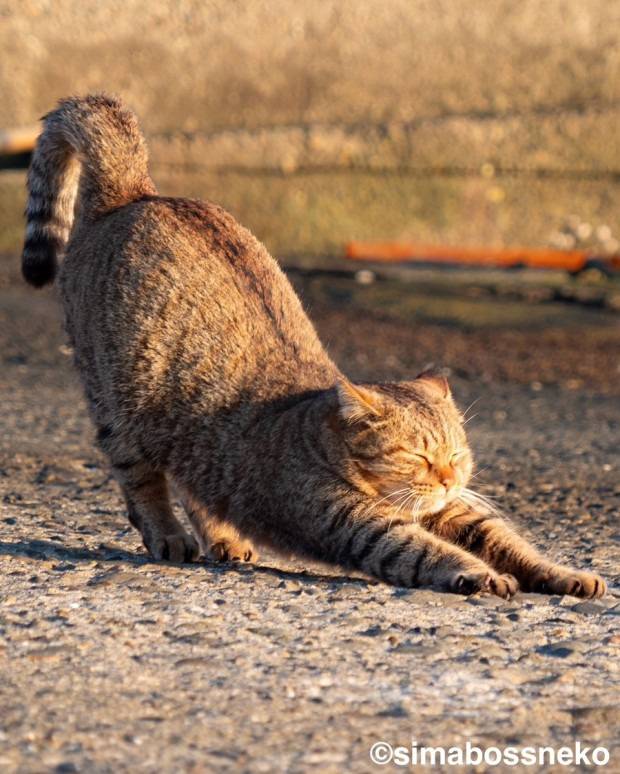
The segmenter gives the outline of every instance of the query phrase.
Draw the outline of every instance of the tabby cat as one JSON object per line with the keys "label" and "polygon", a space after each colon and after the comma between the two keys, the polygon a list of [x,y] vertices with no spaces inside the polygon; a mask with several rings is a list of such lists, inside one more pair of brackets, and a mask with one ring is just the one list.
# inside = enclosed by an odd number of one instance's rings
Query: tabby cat
{"label": "tabby cat", "polygon": [[[255,544],[360,571],[393,584],[466,593],[485,591],[509,598],[517,589],[592,597],[603,595],[606,583],[596,575],[552,564],[520,537],[468,487],[473,462],[460,415],[444,378],[426,373],[409,382],[355,385],[345,378],[323,348],[292,287],[265,248],[220,207],[212,203],[159,196],[147,170],[147,150],[135,116],[116,97],[95,95],[65,99],[46,118],[30,167],[23,274],[36,287],[53,281],[62,254],[59,279],[67,330],[100,444],[124,493],[130,522],[138,529],[152,558],[188,562],[203,554],[219,560],[251,560]],[[169,485],[179,493],[196,537],[187,534],[171,508]]]}

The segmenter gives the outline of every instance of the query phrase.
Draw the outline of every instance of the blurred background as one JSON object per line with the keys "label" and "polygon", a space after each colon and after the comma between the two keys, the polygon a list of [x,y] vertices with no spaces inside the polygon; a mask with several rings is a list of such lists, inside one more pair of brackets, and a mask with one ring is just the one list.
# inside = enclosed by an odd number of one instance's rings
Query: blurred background
{"label": "blurred background", "polygon": [[[222,203],[279,255],[339,255],[348,239],[414,239],[419,242],[573,247],[580,224],[579,238],[605,251],[617,250],[619,231],[617,194],[620,177],[620,3],[608,0],[521,0],[388,0],[348,0],[299,3],[292,0],[154,0],[146,4],[137,0],[3,0],[0,4],[0,129],[30,126],[62,96],[101,89],[120,93],[139,114],[151,146],[153,174],[162,192],[209,197]],[[20,244],[24,175],[5,173],[0,177],[0,249],[14,249]]]}
{"label": "blurred background", "polygon": [[[618,199],[620,179],[620,2],[605,0],[524,0],[516,5],[512,0],[348,0],[299,3],[288,0],[209,1],[67,0],[0,1],[0,126],[4,139],[35,137],[38,118],[62,96],[102,89],[120,94],[139,115],[150,145],[153,175],[161,193],[208,198],[222,204],[260,238],[289,271],[319,327],[326,315],[352,315],[370,329],[356,344],[386,350],[397,337],[379,329],[387,321],[416,327],[416,363],[395,354],[391,366],[373,355],[367,368],[359,351],[354,366],[364,376],[438,363],[472,378],[499,376],[519,380],[579,385],[589,380],[605,391],[618,381],[617,332],[620,292],[617,276],[620,229]],[[433,245],[445,249],[520,247],[584,252],[589,268],[576,279],[566,271],[470,269],[456,262],[449,272],[432,264],[354,262],[343,260],[350,242],[392,245]],[[25,171],[30,154],[18,145],[0,159],[0,242],[4,281],[18,281],[18,254],[22,239]],[[491,345],[473,339],[492,328]],[[523,351],[508,363],[502,351]],[[446,340],[446,324],[455,332]]]}

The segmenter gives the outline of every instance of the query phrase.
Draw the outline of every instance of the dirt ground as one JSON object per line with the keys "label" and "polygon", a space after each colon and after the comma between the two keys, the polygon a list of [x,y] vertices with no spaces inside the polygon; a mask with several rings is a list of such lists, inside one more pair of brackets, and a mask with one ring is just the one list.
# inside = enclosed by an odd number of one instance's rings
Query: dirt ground
{"label": "dirt ground", "polygon": [[620,768],[619,723],[620,608],[619,539],[620,316],[576,305],[490,298],[476,293],[457,297],[416,284],[378,283],[365,287],[345,278],[329,281],[295,276],[295,283],[332,354],[352,378],[375,379],[411,376],[430,363],[449,369],[455,394],[464,407],[476,400],[469,432],[480,464],[480,490],[497,497],[510,516],[555,558],[603,573],[610,585],[610,595],[597,601],[523,594],[510,601],[393,588],[324,568],[264,555],[258,566],[175,565],[149,562],[125,516],[120,497],[97,451],[60,327],[60,315],[53,291],[35,292],[10,282],[0,284],[0,768],[4,772],[232,771],[239,772],[373,771],[370,746],[381,739],[393,745],[555,745],[606,746],[611,752],[610,771]]}

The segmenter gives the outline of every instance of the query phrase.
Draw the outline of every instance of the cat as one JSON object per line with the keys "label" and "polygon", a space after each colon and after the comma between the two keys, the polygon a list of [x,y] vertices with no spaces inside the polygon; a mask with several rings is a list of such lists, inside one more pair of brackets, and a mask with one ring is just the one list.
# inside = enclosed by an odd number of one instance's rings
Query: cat
{"label": "cat", "polygon": [[[444,378],[430,372],[401,383],[352,384],[330,359],[286,277],[264,247],[228,213],[213,203],[159,196],[147,170],[147,148],[135,115],[116,98],[98,94],[62,100],[45,118],[28,173],[27,223],[22,262],[24,279],[39,288],[58,277],[68,335],[100,445],[124,494],[130,522],[138,529],[154,560],[193,561],[202,554],[213,559],[248,561],[256,557],[254,544],[355,570],[393,584],[468,594],[480,591],[510,598],[518,589],[590,597],[604,595],[607,586],[601,577],[551,563],[514,531],[483,499],[467,488],[474,467],[461,416]],[[170,508],[170,486],[179,494],[195,535],[188,534]]]}

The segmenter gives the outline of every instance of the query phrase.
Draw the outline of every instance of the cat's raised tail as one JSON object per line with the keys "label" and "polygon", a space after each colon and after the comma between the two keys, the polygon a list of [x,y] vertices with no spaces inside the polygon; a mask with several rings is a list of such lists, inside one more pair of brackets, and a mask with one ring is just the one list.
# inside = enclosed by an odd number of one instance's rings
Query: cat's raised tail
{"label": "cat's raised tail", "polygon": [[63,99],[56,109],[43,117],[43,130],[37,141],[27,178],[28,196],[26,213],[27,224],[22,259],[22,274],[30,284],[40,287],[54,280],[59,256],[63,252],[74,224],[74,218],[87,220],[99,218],[109,211],[156,192],[147,167],[148,158],[146,145],[135,115],[116,98],[102,93],[78,98]]}

